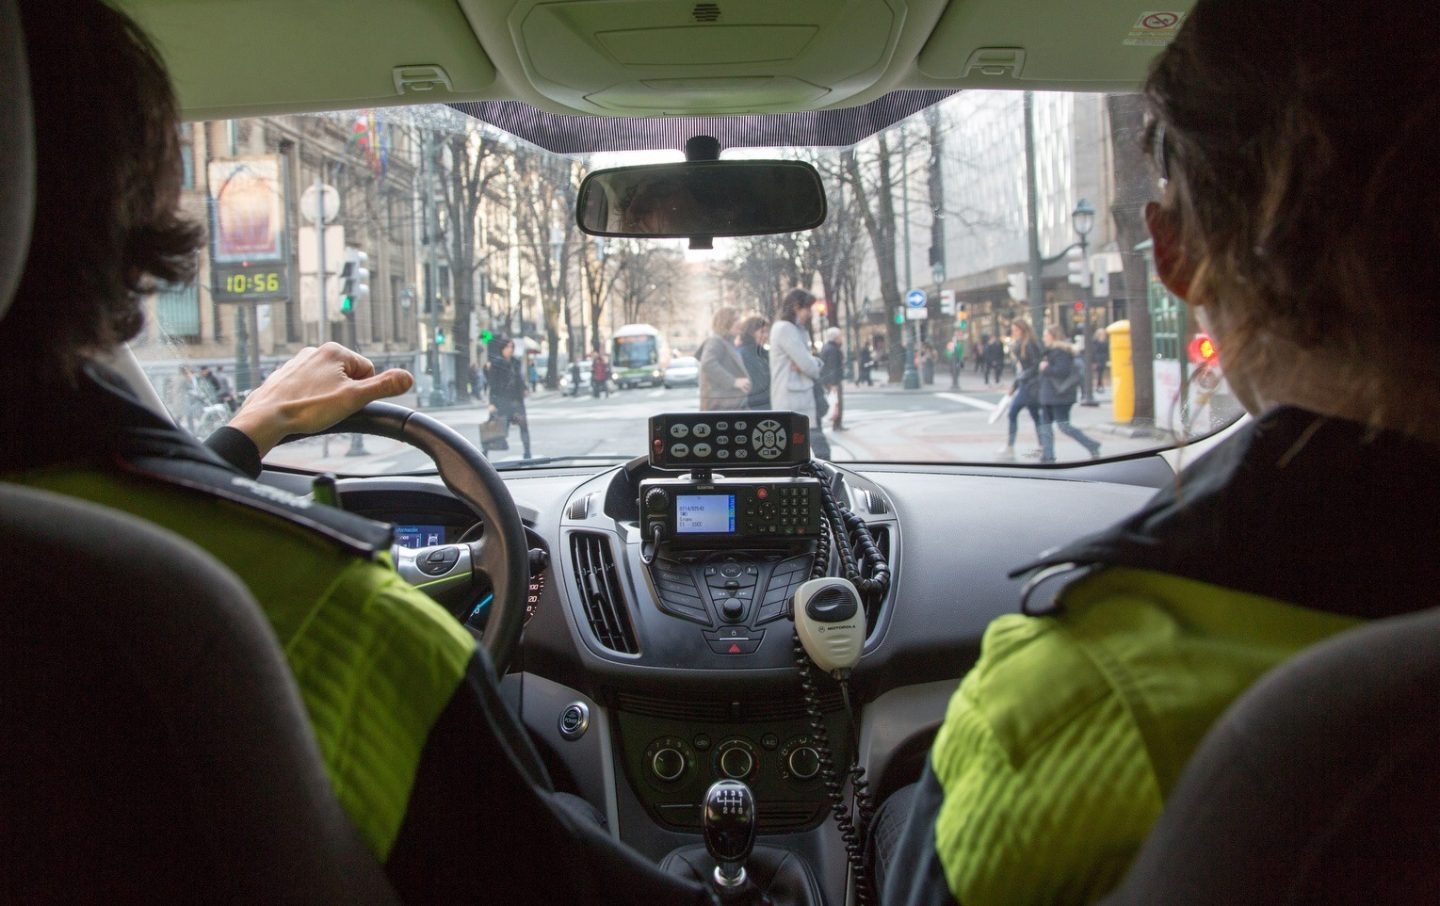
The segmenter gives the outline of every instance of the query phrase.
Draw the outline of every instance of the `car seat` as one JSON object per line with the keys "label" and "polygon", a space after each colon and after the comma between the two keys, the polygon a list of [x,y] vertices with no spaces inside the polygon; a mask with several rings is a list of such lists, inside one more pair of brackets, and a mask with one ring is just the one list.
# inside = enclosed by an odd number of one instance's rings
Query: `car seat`
{"label": "car seat", "polygon": [[1306,904],[1440,903],[1440,628],[1440,608],[1366,624],[1313,647],[1265,676],[1226,710],[1192,758],[1121,886],[1103,902],[1108,905],[1245,903]]}
{"label": "car seat", "polygon": [[[303,705],[273,634],[247,590],[209,555],[173,534],[107,508],[28,488],[0,485],[0,901],[28,903],[153,902],[393,903],[396,899],[378,864],[333,796]],[[16,0],[0,0],[0,319],[7,310],[22,268],[34,205],[34,152],[22,34]]]}

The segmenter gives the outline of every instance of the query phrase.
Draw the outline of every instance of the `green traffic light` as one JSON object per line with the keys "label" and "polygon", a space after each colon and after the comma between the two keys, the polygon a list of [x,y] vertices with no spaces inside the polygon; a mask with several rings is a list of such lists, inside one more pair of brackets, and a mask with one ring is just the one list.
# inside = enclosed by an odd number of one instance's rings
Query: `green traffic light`
{"label": "green traffic light", "polygon": [[480,339],[485,345],[489,345],[493,341],[494,335],[490,329],[481,330]]}
{"label": "green traffic light", "polygon": [[354,306],[354,301],[352,297],[347,295],[342,297],[340,309],[342,313],[347,314],[352,313]]}
{"label": "green traffic light", "polygon": [[897,325],[903,325],[904,321],[904,317],[903,312],[897,311],[894,316],[894,320]]}

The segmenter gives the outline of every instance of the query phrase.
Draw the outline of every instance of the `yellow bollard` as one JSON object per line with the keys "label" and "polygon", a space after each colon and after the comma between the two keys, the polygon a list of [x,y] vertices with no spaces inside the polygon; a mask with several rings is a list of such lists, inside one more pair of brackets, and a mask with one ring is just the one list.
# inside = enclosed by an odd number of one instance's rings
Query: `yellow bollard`
{"label": "yellow bollard", "polygon": [[1132,353],[1131,326],[1129,320],[1120,320],[1109,325],[1105,328],[1110,344],[1110,361],[1112,388],[1113,420],[1120,424],[1127,424],[1133,419],[1135,406],[1134,369]]}

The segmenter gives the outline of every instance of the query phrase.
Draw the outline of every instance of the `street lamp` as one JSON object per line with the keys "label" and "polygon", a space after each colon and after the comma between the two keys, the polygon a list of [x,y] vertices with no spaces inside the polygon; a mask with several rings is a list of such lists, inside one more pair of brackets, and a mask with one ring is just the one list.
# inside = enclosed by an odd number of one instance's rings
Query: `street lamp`
{"label": "street lamp", "polygon": [[[938,301],[941,299],[942,287],[945,277],[945,267],[942,261],[937,260],[932,265],[932,276],[935,287],[935,297],[938,306],[944,304]],[[932,361],[931,373],[927,382],[926,375],[922,374],[922,381],[929,383],[934,383],[934,364]],[[942,345],[946,339],[943,335],[936,340],[937,345]],[[953,331],[953,322],[947,331]]]}
{"label": "street lamp", "polygon": [[1084,353],[1084,378],[1083,382],[1084,398],[1079,405],[1091,407],[1099,406],[1093,395],[1093,379],[1092,362],[1093,346],[1090,335],[1091,277],[1088,272],[1088,259],[1087,255],[1088,235],[1093,228],[1095,219],[1095,209],[1087,199],[1081,198],[1072,212],[1072,226],[1077,234],[1085,280],[1081,285],[1082,295],[1082,338]]}

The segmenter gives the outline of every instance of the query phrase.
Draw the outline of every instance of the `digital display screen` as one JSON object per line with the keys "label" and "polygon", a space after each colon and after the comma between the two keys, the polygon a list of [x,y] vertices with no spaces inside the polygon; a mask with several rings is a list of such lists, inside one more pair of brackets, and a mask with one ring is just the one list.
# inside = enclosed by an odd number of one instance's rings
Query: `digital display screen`
{"label": "digital display screen", "polygon": [[414,549],[439,545],[447,543],[445,537],[445,525],[396,525],[394,531],[395,543],[401,547]]}
{"label": "digital display screen", "polygon": [[736,499],[734,494],[702,494],[698,495],[676,495],[676,533],[681,534],[734,534],[736,526]]}

